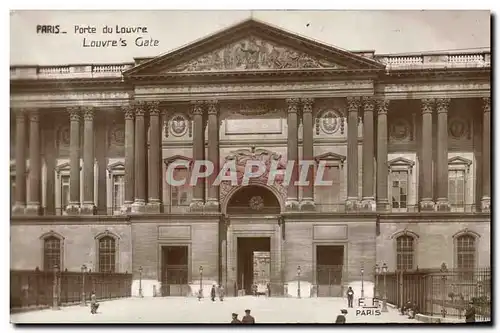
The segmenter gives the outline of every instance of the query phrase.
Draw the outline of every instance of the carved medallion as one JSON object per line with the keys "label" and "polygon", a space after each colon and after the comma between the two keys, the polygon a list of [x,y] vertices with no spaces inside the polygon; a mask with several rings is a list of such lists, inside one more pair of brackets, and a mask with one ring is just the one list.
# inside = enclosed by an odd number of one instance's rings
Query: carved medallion
{"label": "carved medallion", "polygon": [[408,139],[410,135],[410,126],[409,122],[405,119],[403,118],[399,118],[395,120],[395,121],[391,123],[390,130],[390,137],[394,139],[400,141]]}
{"label": "carved medallion", "polygon": [[111,130],[110,135],[110,140],[112,144],[120,146],[124,145],[125,139],[125,132],[124,125],[120,124],[119,125],[115,125]]}
{"label": "carved medallion", "polygon": [[251,209],[256,210],[262,210],[264,207],[264,201],[262,197],[260,196],[254,196],[250,198],[249,205]]}
{"label": "carved medallion", "polygon": [[230,44],[212,52],[175,67],[172,71],[176,72],[197,71],[243,70],[287,69],[292,68],[296,69],[303,68],[341,68],[341,66],[330,62],[325,59],[317,58],[311,56],[303,52],[295,50],[266,41],[252,36]]}
{"label": "carved medallion", "polygon": [[175,136],[177,137],[182,136],[186,133],[188,126],[188,122],[186,118],[182,115],[181,114],[177,114],[172,117],[170,121],[170,133]]}
{"label": "carved medallion", "polygon": [[449,133],[452,138],[456,139],[460,139],[464,137],[467,133],[467,125],[465,121],[461,118],[456,117],[449,120]]}
{"label": "carved medallion", "polygon": [[320,125],[323,132],[327,134],[333,134],[339,130],[341,121],[341,117],[337,111],[331,110],[327,110],[329,111],[324,112],[320,120]]}

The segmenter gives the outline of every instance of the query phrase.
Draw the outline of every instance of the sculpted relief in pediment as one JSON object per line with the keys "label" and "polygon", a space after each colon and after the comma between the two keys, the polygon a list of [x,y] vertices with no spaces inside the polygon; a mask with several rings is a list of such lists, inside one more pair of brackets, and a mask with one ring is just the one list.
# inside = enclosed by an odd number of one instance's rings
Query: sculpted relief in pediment
{"label": "sculpted relief in pediment", "polygon": [[331,68],[338,69],[343,67],[329,61],[325,59],[317,58],[300,51],[294,50],[288,47],[278,45],[271,42],[254,37],[249,37],[228,45],[177,66],[170,70],[174,72],[213,71],[248,70],[298,69],[317,68]]}

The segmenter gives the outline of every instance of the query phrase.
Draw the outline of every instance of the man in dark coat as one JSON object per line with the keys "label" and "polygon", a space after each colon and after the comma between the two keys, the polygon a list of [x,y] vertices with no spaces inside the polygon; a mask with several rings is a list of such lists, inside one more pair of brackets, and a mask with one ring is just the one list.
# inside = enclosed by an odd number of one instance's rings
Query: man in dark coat
{"label": "man in dark coat", "polygon": [[215,284],[214,286],[213,284],[211,291],[211,299],[214,303],[215,302],[216,292]]}
{"label": "man in dark coat", "polygon": [[238,314],[234,313],[232,313],[232,319],[231,324],[241,324],[241,322],[238,318]]}
{"label": "man in dark coat", "polygon": [[245,324],[255,324],[255,319],[254,317],[250,315],[251,310],[247,309],[245,311],[245,315],[242,320],[242,323]]}
{"label": "man in dark coat", "polygon": [[347,314],[347,310],[343,309],[341,310],[341,314],[338,315],[335,322],[337,324],[344,324],[346,323],[346,319],[345,315]]}
{"label": "man in dark coat", "polygon": [[354,292],[352,288],[353,287],[348,287],[347,293],[348,305],[349,308],[353,308],[353,300]]}
{"label": "man in dark coat", "polygon": [[91,314],[96,314],[99,307],[99,303],[97,301],[96,296],[94,291],[92,291],[91,296],[91,305],[90,303],[91,310]]}
{"label": "man in dark coat", "polygon": [[475,323],[475,317],[476,313],[475,308],[473,305],[473,302],[471,301],[468,306],[465,313],[465,322],[468,323]]}

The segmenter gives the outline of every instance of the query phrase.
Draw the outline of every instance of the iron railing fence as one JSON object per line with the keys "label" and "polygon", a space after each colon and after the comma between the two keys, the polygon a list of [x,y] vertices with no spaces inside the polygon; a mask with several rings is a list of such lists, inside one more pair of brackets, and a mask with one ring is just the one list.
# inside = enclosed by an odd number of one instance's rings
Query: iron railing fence
{"label": "iron railing fence", "polygon": [[[491,321],[491,271],[490,267],[471,269],[447,269],[444,264],[440,269],[401,270],[379,274],[379,296],[387,298],[387,302],[396,305],[399,309],[408,302],[416,304],[418,313],[433,316],[463,318],[468,305],[471,301],[476,311],[476,321]],[[383,290],[385,285],[387,289]]]}
{"label": "iron railing fence", "polygon": [[74,303],[81,303],[85,301],[90,301],[92,291],[94,291],[98,300],[119,298],[131,296],[132,274],[124,273],[79,272],[69,271],[47,271],[39,270],[38,267],[34,270],[10,270],[10,277],[11,281],[10,288],[10,306],[11,310],[30,307],[43,307],[56,305],[66,305]]}

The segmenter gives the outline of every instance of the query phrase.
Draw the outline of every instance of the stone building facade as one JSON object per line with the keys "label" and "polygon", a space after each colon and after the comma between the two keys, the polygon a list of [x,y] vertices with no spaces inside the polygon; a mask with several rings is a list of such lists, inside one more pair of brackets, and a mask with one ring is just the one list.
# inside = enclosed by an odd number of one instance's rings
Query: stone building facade
{"label": "stone building facade", "polygon": [[[252,251],[270,252],[270,277],[272,293],[282,294],[300,279],[305,296],[317,284],[320,296],[338,294],[346,284],[361,280],[373,282],[374,266],[386,263],[390,270],[439,267],[444,261],[448,267],[467,268],[490,266],[490,170],[491,152],[490,53],[401,55],[377,55],[374,51],[350,52],[307,39],[251,19],[165,55],[124,64],[52,66],[11,66],[11,182],[12,186],[11,269],[51,269],[56,263],[61,269],[78,270],[83,263],[95,271],[133,272],[135,283],[140,277],[145,295],[153,294],[153,288],[164,295],[190,294],[200,284],[222,283],[230,296],[238,289],[248,289],[252,269],[247,258]],[[263,177],[252,180],[248,186],[212,185],[215,175],[193,186],[171,187],[165,180],[169,164],[189,161],[188,168],[175,168],[174,177],[189,177],[193,160],[212,160],[216,170],[229,159],[241,167],[248,160],[260,160],[264,163],[309,160],[326,165],[324,177],[333,182],[333,186],[300,186],[278,183],[268,186]],[[132,294],[139,292],[134,282]],[[306,179],[314,180],[311,170]]]}

